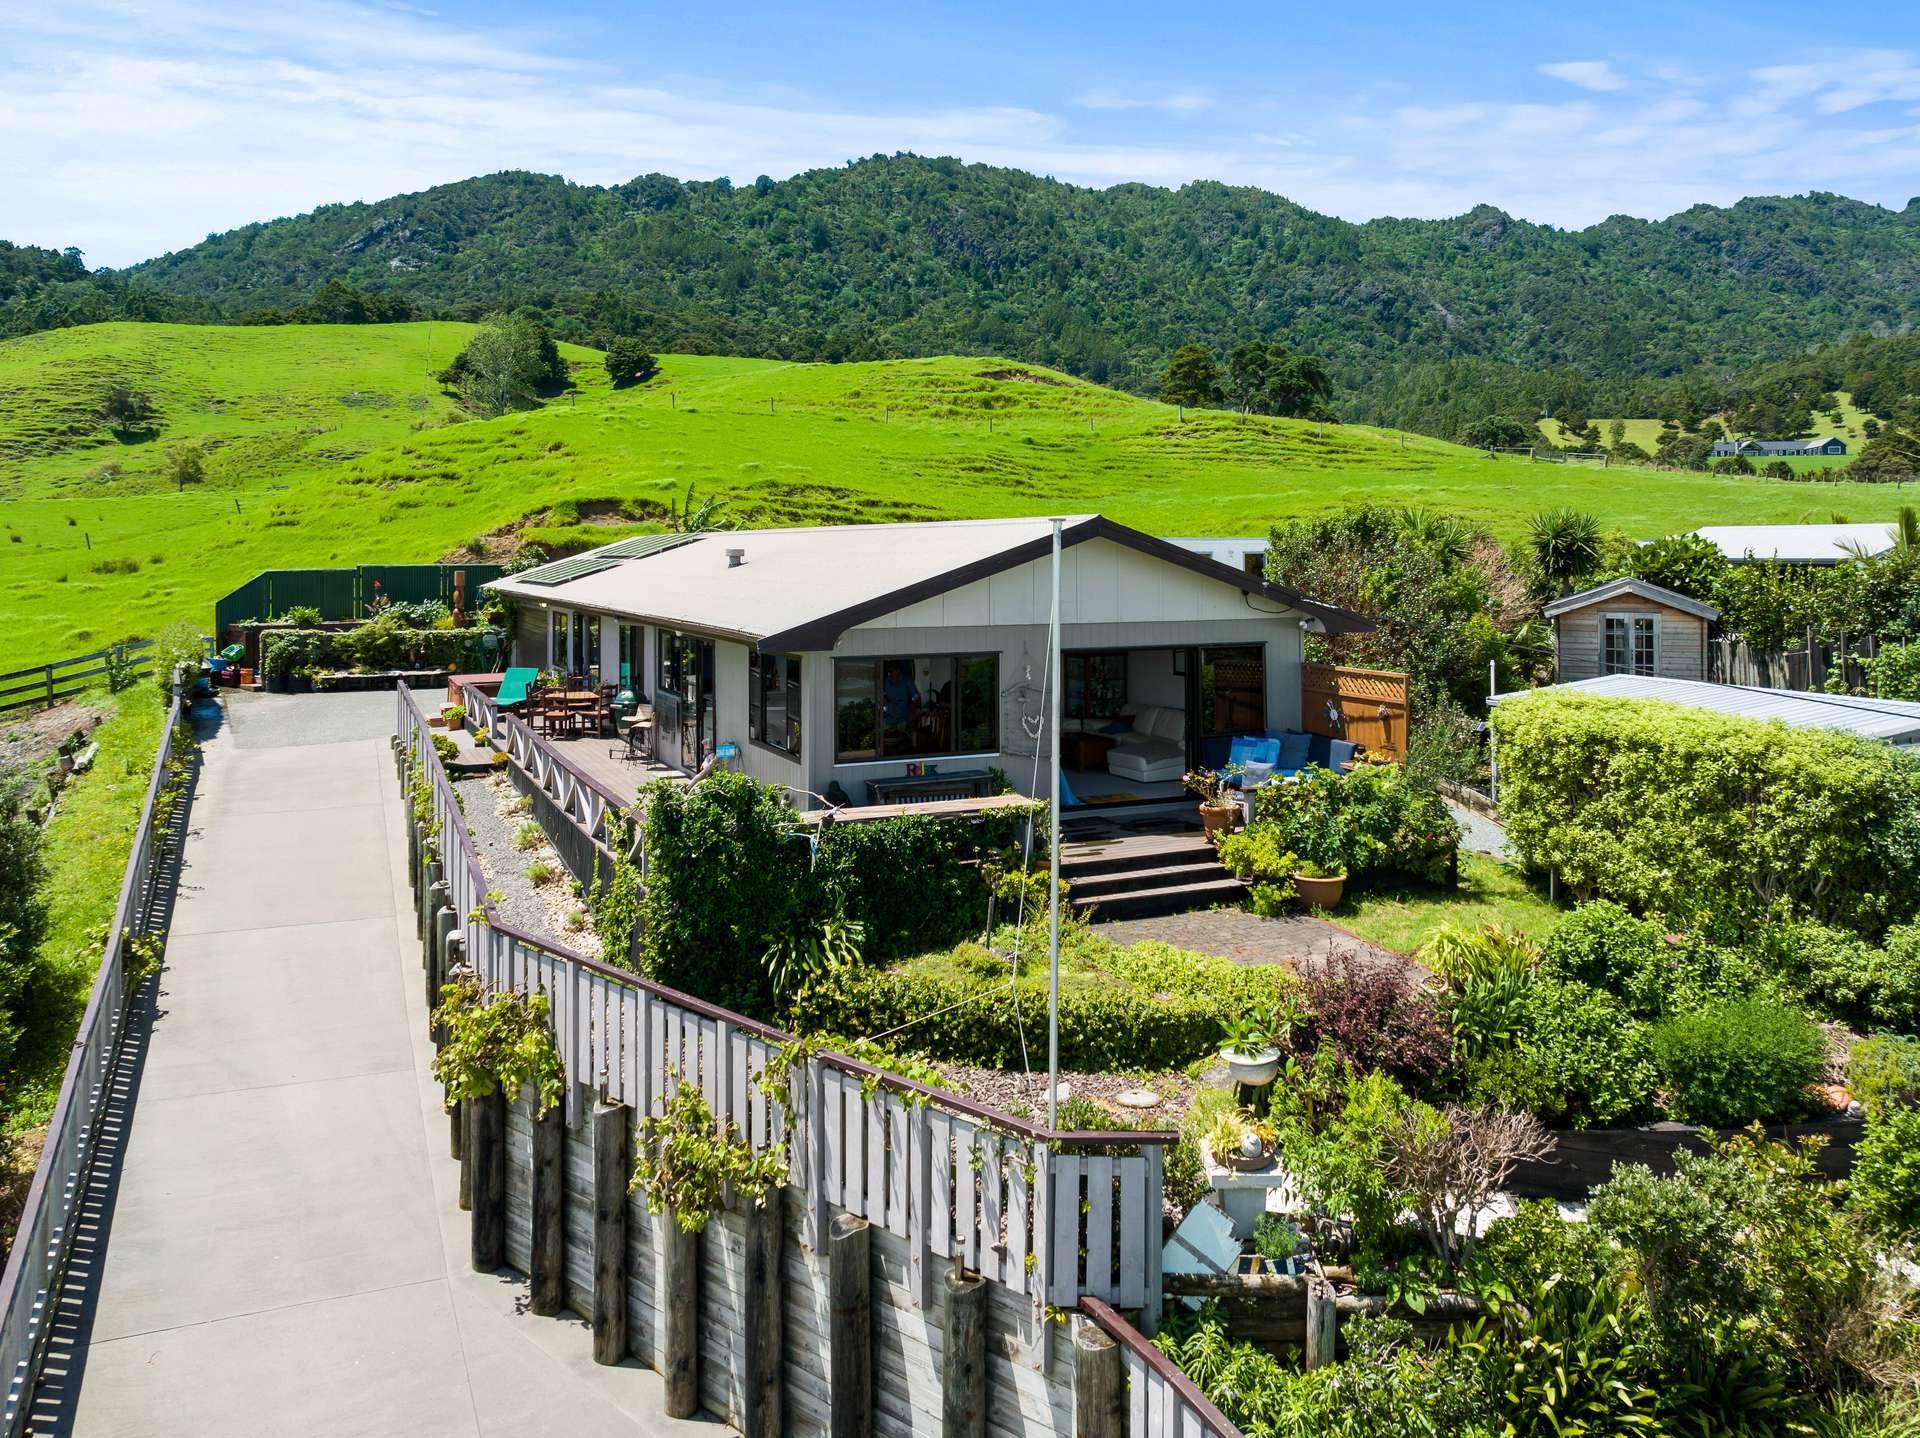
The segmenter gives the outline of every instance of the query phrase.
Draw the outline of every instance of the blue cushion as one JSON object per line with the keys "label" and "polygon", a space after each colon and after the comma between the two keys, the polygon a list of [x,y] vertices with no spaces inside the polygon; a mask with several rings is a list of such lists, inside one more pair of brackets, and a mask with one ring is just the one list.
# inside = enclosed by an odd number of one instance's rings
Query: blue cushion
{"label": "blue cushion", "polygon": [[1264,741],[1257,738],[1236,737],[1231,740],[1228,760],[1229,764],[1243,765],[1258,758],[1260,753],[1260,747]]}
{"label": "blue cushion", "polygon": [[1309,757],[1310,739],[1306,734],[1288,733],[1275,742],[1275,767],[1277,771],[1294,772],[1306,766]]}
{"label": "blue cushion", "polygon": [[1102,727],[1098,732],[1104,735],[1114,736],[1127,734],[1132,732],[1132,725],[1123,721],[1114,721]]}
{"label": "blue cushion", "polygon": [[1328,767],[1337,771],[1342,770],[1353,761],[1358,747],[1354,742],[1339,740],[1331,740],[1329,746],[1329,756]]}
{"label": "blue cushion", "polygon": [[1331,737],[1316,733],[1309,737],[1306,761],[1308,765],[1323,767],[1331,767]]}

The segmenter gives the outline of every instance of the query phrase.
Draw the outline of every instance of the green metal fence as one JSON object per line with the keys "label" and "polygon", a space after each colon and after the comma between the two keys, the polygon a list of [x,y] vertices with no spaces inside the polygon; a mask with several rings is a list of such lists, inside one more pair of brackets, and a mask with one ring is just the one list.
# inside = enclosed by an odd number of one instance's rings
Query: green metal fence
{"label": "green metal fence", "polygon": [[317,608],[324,620],[365,619],[377,593],[394,603],[416,603],[437,600],[451,605],[455,573],[465,573],[468,606],[477,602],[479,586],[505,573],[502,566],[490,564],[414,565],[369,565],[347,568],[266,570],[215,602],[215,632],[222,635],[229,625],[252,619],[268,620],[299,606]]}

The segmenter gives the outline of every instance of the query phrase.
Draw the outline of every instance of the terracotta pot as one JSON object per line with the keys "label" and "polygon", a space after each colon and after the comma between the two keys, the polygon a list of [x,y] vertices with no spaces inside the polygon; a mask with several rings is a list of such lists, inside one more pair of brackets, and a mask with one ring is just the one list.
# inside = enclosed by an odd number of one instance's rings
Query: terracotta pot
{"label": "terracotta pot", "polygon": [[1238,807],[1232,804],[1210,805],[1203,802],[1199,807],[1204,833],[1209,836],[1225,831],[1232,830]]}
{"label": "terracotta pot", "polygon": [[1345,874],[1327,878],[1319,878],[1297,873],[1290,876],[1298,897],[1304,907],[1311,909],[1330,908],[1337,906],[1341,899],[1346,878]]}

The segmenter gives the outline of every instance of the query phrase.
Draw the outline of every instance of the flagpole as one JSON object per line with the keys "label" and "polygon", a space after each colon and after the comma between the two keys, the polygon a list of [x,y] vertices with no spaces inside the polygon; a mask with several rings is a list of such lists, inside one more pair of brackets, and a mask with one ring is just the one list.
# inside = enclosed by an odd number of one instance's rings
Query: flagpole
{"label": "flagpole", "polygon": [[1049,1022],[1047,1127],[1057,1128],[1059,1047],[1060,817],[1062,813],[1060,775],[1060,730],[1062,714],[1061,569],[1062,519],[1052,520],[1052,606],[1049,672],[1048,721],[1051,779],[1049,813],[1050,856],[1049,923]]}

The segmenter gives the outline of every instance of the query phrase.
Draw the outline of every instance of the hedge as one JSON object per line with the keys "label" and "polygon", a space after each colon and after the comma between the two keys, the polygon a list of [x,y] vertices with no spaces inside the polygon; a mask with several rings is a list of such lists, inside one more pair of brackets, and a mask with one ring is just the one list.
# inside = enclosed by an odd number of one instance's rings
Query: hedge
{"label": "hedge", "polygon": [[[1225,1021],[1270,1010],[1283,994],[1298,991],[1298,980],[1279,966],[1245,966],[1148,942],[1124,949],[1096,937],[1064,935],[1060,1007],[1060,1062],[1074,1071],[1174,1071],[1218,1049]],[[800,995],[793,1018],[800,1031],[881,1035],[893,1046],[944,1061],[1011,1068],[1045,1065],[1048,1037],[1048,980],[1044,945],[1026,949],[1016,999],[1008,960],[976,944],[889,969],[863,968],[843,971]]]}
{"label": "hedge", "polygon": [[1877,936],[1920,903],[1920,758],[1853,736],[1739,719],[1667,703],[1542,693],[1496,705],[1491,722],[1497,741],[1500,811],[1509,841],[1530,868],[1551,870],[1578,898],[1602,897],[1696,930],[1749,932],[1787,912]]}
{"label": "hedge", "polygon": [[1314,767],[1292,782],[1263,785],[1255,791],[1253,829],[1267,831],[1279,848],[1321,865],[1343,870],[1355,881],[1394,876],[1436,883],[1448,877],[1461,831],[1436,788],[1398,765],[1363,765],[1345,774]]}
{"label": "hedge", "polygon": [[863,956],[870,964],[952,945],[985,929],[988,896],[977,861],[1016,842],[1028,817],[1024,810],[1001,810],[975,820],[911,816],[810,830],[799,823],[780,788],[724,771],[686,788],[658,786],[650,791],[645,819],[646,885],[641,907],[646,971],[662,982],[748,1014],[769,1015],[772,999],[764,958],[774,940],[811,933],[836,911],[864,925]]}
{"label": "hedge", "polygon": [[261,644],[261,672],[274,679],[305,668],[436,669],[482,665],[488,641],[500,638],[500,631],[478,627],[459,629],[423,629],[376,621],[345,631],[306,629],[280,631],[264,635]]}

